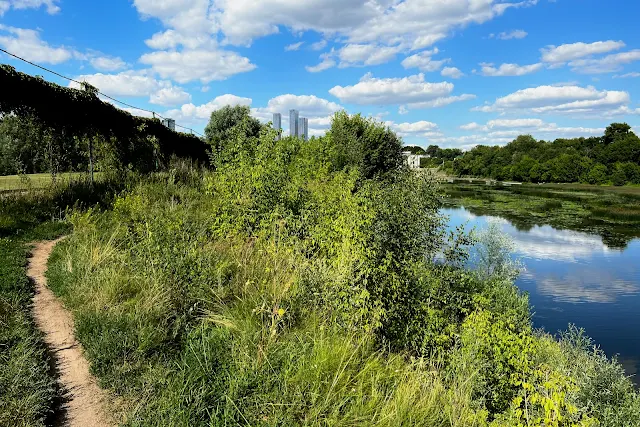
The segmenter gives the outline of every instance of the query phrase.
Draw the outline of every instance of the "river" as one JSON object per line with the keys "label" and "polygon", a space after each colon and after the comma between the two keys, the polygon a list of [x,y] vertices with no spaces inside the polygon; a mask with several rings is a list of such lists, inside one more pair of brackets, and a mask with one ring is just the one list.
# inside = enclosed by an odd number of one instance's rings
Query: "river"
{"label": "river", "polygon": [[521,290],[529,293],[533,316],[534,326],[552,333],[566,329],[569,323],[585,329],[587,333],[610,356],[617,355],[628,375],[634,375],[634,382],[639,383],[636,375],[640,370],[640,239],[633,239],[623,248],[608,247],[600,235],[586,232],[554,228],[548,225],[536,225],[527,230],[519,229],[506,219],[496,216],[478,216],[461,207],[442,209],[443,214],[449,216],[450,227],[467,223],[467,230],[472,228],[483,229],[491,221],[497,222],[502,230],[512,238],[516,247],[515,257],[520,258],[525,268],[516,283]]}

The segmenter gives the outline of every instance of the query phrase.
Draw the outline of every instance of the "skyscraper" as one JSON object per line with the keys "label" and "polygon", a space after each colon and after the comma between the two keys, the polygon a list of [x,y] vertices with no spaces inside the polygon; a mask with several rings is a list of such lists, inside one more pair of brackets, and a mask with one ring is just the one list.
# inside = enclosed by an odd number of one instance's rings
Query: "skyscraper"
{"label": "skyscraper", "polygon": [[296,109],[291,109],[289,114],[290,114],[289,124],[290,130],[290,136],[294,137],[298,137],[299,135],[299,113]]}
{"label": "skyscraper", "polygon": [[273,127],[278,133],[277,137],[276,135],[276,140],[279,140],[281,136],[281,114],[279,113],[274,113],[273,116]]}
{"label": "skyscraper", "polygon": [[308,118],[301,117],[298,121],[298,129],[299,135],[304,141],[308,141]]}

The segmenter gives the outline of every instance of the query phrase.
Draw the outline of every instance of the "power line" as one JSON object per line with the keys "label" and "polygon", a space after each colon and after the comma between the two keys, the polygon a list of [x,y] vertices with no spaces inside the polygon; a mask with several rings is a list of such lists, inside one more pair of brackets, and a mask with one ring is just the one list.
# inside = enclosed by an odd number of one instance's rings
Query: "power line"
{"label": "power line", "polygon": [[[0,48],[0,51],[15,58],[20,60],[33,66],[75,83],[81,85],[84,83],[63,75],[40,65],[27,60],[19,56]],[[125,102],[119,100],[103,93],[98,90],[98,94],[104,97],[121,104],[134,109],[147,112],[152,114],[155,119],[156,116],[164,120],[168,119],[158,113],[154,111],[134,106]],[[195,133],[203,138],[205,136],[189,127],[183,126],[176,123],[175,125],[181,128],[189,130],[193,133]]]}

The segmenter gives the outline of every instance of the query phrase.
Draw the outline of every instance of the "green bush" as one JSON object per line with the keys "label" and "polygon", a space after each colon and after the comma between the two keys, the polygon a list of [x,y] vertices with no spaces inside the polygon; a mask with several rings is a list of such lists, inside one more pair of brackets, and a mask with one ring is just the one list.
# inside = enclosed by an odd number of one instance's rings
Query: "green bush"
{"label": "green bush", "polygon": [[332,120],[331,127],[326,136],[331,147],[331,162],[336,170],[341,170],[347,167],[356,167],[364,179],[383,177],[398,170],[404,163],[402,155],[402,140],[386,126],[370,118],[365,118],[358,114],[351,116],[343,111],[335,114]]}

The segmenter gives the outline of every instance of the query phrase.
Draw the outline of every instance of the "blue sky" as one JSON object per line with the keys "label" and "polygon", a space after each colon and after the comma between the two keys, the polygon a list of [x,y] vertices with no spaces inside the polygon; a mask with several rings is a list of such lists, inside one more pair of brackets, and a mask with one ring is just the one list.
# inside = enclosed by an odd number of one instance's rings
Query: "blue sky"
{"label": "blue sky", "polygon": [[[547,140],[562,137],[600,135],[609,123],[622,120],[640,131],[640,32],[636,31],[640,3],[626,0],[299,0],[120,0],[102,1],[58,0],[0,0],[0,47],[73,78],[88,81],[108,95],[177,119],[178,123],[202,131],[212,110],[227,104],[249,105],[256,117],[269,122],[272,112],[283,112],[283,127],[287,129],[288,109],[295,108],[308,118],[311,135],[322,135],[329,125],[331,114],[340,109],[376,117],[398,132],[407,144],[468,148],[478,144],[504,144],[523,133]],[[70,83],[0,53],[0,61],[66,86]]]}

